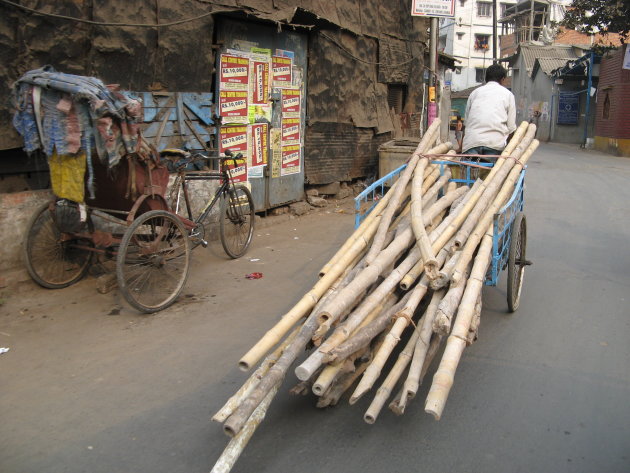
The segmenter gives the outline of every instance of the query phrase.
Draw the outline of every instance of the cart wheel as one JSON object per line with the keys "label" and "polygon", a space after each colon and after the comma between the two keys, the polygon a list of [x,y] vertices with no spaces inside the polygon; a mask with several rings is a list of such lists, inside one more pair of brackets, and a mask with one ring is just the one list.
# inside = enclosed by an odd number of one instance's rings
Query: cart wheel
{"label": "cart wheel", "polygon": [[525,266],[530,264],[526,259],[526,250],[527,228],[525,215],[521,211],[515,218],[512,229],[508,260],[507,293],[507,297],[508,307],[510,312],[515,312],[519,307],[522,288]]}
{"label": "cart wheel", "polygon": [[163,210],[155,210],[143,214],[133,221],[125,233],[118,250],[117,261],[117,279],[119,288],[130,305],[142,312],[151,313],[159,311],[171,305],[181,293],[188,275],[190,256],[190,245],[185,227],[175,215]]}
{"label": "cart wheel", "polygon": [[241,186],[237,186],[228,191],[227,195],[224,195],[221,201],[220,214],[220,236],[223,248],[228,255],[232,258],[238,258],[246,252],[251,242],[254,229],[254,223],[255,217],[253,199],[251,193],[247,188]]}
{"label": "cart wheel", "polygon": [[46,203],[38,209],[29,222],[25,239],[23,243],[23,254],[27,269],[33,280],[43,287],[53,289],[64,288],[80,280],[88,270],[92,257],[92,252],[86,248],[94,246],[90,240],[73,238],[71,233],[63,233],[61,229],[66,228],[66,224],[75,223],[76,215],[73,208],[55,205],[53,210],[50,209],[50,203]]}

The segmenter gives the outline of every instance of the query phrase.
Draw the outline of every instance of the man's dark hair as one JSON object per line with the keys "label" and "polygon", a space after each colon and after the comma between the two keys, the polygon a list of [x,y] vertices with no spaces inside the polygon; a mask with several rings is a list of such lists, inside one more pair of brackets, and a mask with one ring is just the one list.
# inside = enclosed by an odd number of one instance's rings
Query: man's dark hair
{"label": "man's dark hair", "polygon": [[498,64],[493,64],[487,68],[485,78],[487,82],[494,81],[499,82],[507,76],[507,72],[505,68]]}

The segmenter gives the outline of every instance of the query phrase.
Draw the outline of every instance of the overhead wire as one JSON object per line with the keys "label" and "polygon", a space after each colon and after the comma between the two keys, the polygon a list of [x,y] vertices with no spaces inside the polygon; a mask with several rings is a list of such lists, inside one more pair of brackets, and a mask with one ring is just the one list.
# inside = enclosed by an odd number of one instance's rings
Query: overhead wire
{"label": "overhead wire", "polygon": [[99,26],[126,27],[157,28],[169,27],[199,20],[214,14],[234,11],[233,9],[227,10],[215,10],[198,15],[194,17],[169,22],[148,24],[146,23],[125,23],[105,22],[90,20],[69,16],[45,12],[19,4],[9,0],[0,0],[0,3],[8,5],[36,15],[66,20],[87,24]]}

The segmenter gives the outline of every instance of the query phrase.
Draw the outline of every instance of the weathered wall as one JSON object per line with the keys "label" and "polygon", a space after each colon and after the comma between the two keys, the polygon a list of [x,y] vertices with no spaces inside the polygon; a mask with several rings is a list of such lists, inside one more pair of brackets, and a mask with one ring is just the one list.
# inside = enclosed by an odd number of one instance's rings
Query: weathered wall
{"label": "weathered wall", "polygon": [[[303,0],[226,0],[219,2],[204,0],[150,0],[98,2],[94,0],[59,0],[53,3],[40,0],[22,0],[20,4],[42,11],[101,22],[140,24],[162,23],[194,17],[209,12],[232,12],[282,24],[309,25],[308,116],[305,153],[307,180],[314,183],[362,176],[366,174],[377,158],[376,148],[393,128],[387,104],[387,83],[407,84],[406,113],[419,112],[422,107],[422,75],[427,36],[427,19],[411,18],[407,0],[331,0],[314,2]],[[212,89],[214,15],[182,24],[163,28],[151,28],[90,25],[73,21],[35,15],[0,3],[0,80],[9,86],[26,71],[49,64],[64,72],[101,77],[106,83],[117,83],[128,90],[208,91]],[[6,86],[0,92],[0,149],[21,146],[21,141],[10,124],[10,89]],[[336,132],[328,125],[325,129],[333,141],[346,140],[349,144],[370,141],[369,145],[326,150],[311,145],[316,129],[311,132],[310,127],[319,123],[343,125]],[[316,161],[322,152],[346,155],[348,166],[322,168]]]}
{"label": "weathered wall", "polygon": [[[45,202],[51,199],[51,191],[28,191],[9,194],[0,194],[0,243],[0,274],[6,278],[9,272],[18,268],[24,268],[22,261],[22,251],[21,244],[25,234],[28,223],[37,208]],[[0,276],[0,288],[4,283]]]}
{"label": "weathered wall", "polygon": [[[214,17],[208,16],[200,20],[164,28],[120,27],[95,26],[73,21],[30,14],[5,4],[0,4],[0,82],[5,85],[0,90],[0,149],[21,147],[21,140],[11,125],[10,92],[11,84],[27,71],[49,64],[62,72],[99,77],[106,83],[117,83],[127,90],[147,90],[160,85],[169,90],[186,91],[205,91],[210,89],[213,65],[212,38]],[[193,17],[210,11],[209,4],[193,0],[170,1],[140,0],[130,2],[119,0],[100,2],[92,0],[60,0],[53,2],[38,0],[21,0],[22,5],[45,12],[102,22],[153,24]]]}

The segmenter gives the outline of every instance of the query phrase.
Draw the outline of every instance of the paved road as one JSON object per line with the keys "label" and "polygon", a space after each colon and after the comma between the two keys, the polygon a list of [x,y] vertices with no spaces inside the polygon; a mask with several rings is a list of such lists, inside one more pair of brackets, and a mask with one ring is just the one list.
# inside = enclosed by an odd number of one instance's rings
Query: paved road
{"label": "paved road", "polygon": [[[422,411],[428,385],[400,419],[384,410],[375,425],[366,425],[361,418],[370,400],[318,411],[311,397],[290,397],[283,388],[233,472],[308,473],[330,471],[353,473],[408,472],[630,472],[630,244],[630,161],[560,145],[542,145],[527,174],[526,207],[529,228],[528,255],[535,263],[527,271],[521,308],[516,314],[507,315],[504,280],[497,288],[485,288],[480,340],[465,352],[442,421],[436,422]],[[0,344],[12,350],[0,356],[0,469],[3,473],[60,472],[118,473],[145,472],[208,472],[228,441],[219,426],[208,419],[242,383],[246,376],[235,368],[238,359],[313,282],[315,273],[351,231],[351,216],[333,211],[285,221],[260,229],[247,259],[227,261],[216,245],[198,256],[182,302],[155,316],[141,316],[123,306],[115,293],[98,295],[90,278],[62,291],[45,291],[28,284],[4,293],[0,312]],[[264,278],[252,282],[242,277],[251,271],[262,271]]]}

